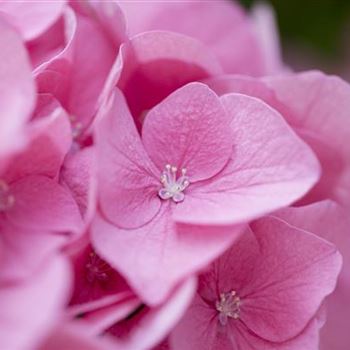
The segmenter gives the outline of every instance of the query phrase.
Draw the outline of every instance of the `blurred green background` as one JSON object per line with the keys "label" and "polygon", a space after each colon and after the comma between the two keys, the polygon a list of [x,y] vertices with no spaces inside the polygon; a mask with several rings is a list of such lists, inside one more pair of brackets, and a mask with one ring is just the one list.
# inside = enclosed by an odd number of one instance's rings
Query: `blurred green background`
{"label": "blurred green background", "polygon": [[[320,68],[330,73],[340,74],[346,77],[350,77],[350,44],[349,40],[350,30],[350,0],[265,0],[264,2],[269,4],[274,8],[281,38],[283,55],[286,62],[294,68],[298,70],[314,68]],[[253,0],[239,0],[248,9],[259,1]]]}

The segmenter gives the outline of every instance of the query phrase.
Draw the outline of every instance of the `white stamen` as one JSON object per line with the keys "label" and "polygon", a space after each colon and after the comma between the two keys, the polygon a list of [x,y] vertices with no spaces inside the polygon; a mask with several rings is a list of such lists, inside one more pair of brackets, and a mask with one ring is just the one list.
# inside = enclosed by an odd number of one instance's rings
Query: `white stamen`
{"label": "white stamen", "polygon": [[221,293],[220,296],[220,300],[217,301],[215,307],[216,305],[216,310],[219,311],[219,320],[221,324],[221,325],[225,326],[227,324],[228,318],[232,318],[236,320],[239,319],[240,315],[240,306],[241,302],[239,297],[236,292],[237,291],[230,291],[232,292],[225,293]]}
{"label": "white stamen", "polygon": [[14,204],[15,200],[14,196],[10,193],[10,190],[8,184],[4,181],[0,179],[0,212],[3,211],[5,211],[11,208]]}
{"label": "white stamen", "polygon": [[171,199],[175,202],[179,202],[183,201],[185,196],[183,192],[190,184],[189,178],[185,175],[187,170],[184,168],[181,169],[181,175],[177,180],[177,174],[178,170],[176,166],[172,166],[168,163],[160,177],[160,181],[163,186],[158,193],[159,197],[164,200]]}

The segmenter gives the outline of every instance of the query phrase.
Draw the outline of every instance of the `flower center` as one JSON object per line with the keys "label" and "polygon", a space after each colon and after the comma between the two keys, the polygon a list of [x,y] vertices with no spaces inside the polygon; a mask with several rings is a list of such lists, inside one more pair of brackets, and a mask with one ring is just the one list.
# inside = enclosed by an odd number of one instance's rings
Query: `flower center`
{"label": "flower center", "polygon": [[185,196],[183,192],[190,184],[189,179],[186,175],[186,169],[184,168],[181,169],[181,174],[179,178],[177,178],[177,174],[178,170],[177,167],[167,164],[164,170],[161,175],[160,181],[163,186],[158,193],[159,197],[164,200],[171,199],[177,203],[183,201]]}
{"label": "flower center", "polygon": [[88,282],[92,283],[97,280],[98,281],[105,281],[107,280],[109,276],[108,272],[111,270],[110,266],[97,256],[96,253],[92,252],[89,255],[89,260],[87,264],[86,265],[87,274],[86,275]]}
{"label": "flower center", "polygon": [[237,291],[232,291],[227,293],[222,293],[220,294],[220,298],[221,299],[216,302],[216,309],[219,313],[219,319],[220,323],[224,326],[227,324],[228,318],[238,319],[240,316],[240,304],[241,302],[239,297],[236,292]]}
{"label": "flower center", "polygon": [[0,179],[0,212],[3,211],[5,211],[11,208],[13,205],[15,201],[15,200],[14,196],[10,193],[10,191],[9,187],[6,182]]}
{"label": "flower center", "polygon": [[72,134],[73,139],[77,139],[81,134],[83,130],[83,126],[81,122],[80,123],[74,115],[70,115],[69,119],[70,119],[71,124]]}

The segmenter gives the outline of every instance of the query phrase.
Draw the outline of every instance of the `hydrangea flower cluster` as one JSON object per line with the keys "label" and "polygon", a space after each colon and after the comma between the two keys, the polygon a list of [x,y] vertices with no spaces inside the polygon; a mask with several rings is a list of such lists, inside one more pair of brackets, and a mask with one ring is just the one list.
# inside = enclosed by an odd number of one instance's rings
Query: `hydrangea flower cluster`
{"label": "hydrangea flower cluster", "polygon": [[138,2],[57,0],[41,2],[9,1],[0,3],[0,348],[6,350],[300,350],[348,350],[350,343],[347,321],[350,309],[350,86],[339,78],[316,71],[294,73],[282,63],[270,9],[261,5],[248,15],[233,1]]}

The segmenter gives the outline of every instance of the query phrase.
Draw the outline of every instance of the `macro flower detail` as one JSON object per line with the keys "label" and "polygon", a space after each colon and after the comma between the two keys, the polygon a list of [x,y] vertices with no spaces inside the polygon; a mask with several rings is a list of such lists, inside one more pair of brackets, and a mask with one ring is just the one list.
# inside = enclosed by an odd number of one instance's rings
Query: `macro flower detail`
{"label": "macro flower detail", "polygon": [[[304,48],[290,56],[296,43],[288,44],[287,61],[283,62],[275,18],[284,20],[282,6],[276,6],[276,18],[271,4],[239,0],[127,1],[104,0],[0,1],[0,350],[349,350],[350,278],[350,83],[318,71],[293,72],[293,64],[303,65]],[[305,5],[302,12],[296,7],[297,16],[315,14]],[[340,43],[326,43],[328,49]],[[332,68],[342,71],[341,64]]]}
{"label": "macro flower detail", "polygon": [[[197,294],[185,315],[170,337],[171,349],[233,350],[248,349],[260,350],[267,349],[315,349],[318,343],[317,331],[323,323],[318,320],[318,311],[326,296],[334,290],[342,262],[341,257],[335,246],[312,234],[294,227],[281,220],[271,216],[253,222],[239,240],[204,272],[199,277]],[[298,250],[292,249],[296,241],[299,245]],[[225,290],[230,292],[219,292]]]}
{"label": "macro flower detail", "polygon": [[[155,303],[164,299],[175,283],[192,271],[204,265],[217,254],[227,248],[241,233],[240,225],[255,217],[289,204],[304,194],[317,180],[319,173],[318,164],[311,151],[289,128],[278,114],[260,101],[240,95],[226,95],[221,99],[202,83],[191,83],[174,92],[147,113],[140,137],[122,94],[117,89],[96,118],[100,120],[96,130],[97,164],[100,214],[96,216],[91,229],[93,245],[98,254],[112,266],[118,269],[127,280],[148,302]],[[151,258],[148,268],[144,270],[145,262]]]}
{"label": "macro flower detail", "polygon": [[241,302],[240,298],[237,294],[235,290],[230,291],[232,292],[220,293],[220,299],[216,301],[215,306],[216,306],[216,310],[220,313],[219,315],[219,319],[220,323],[224,326],[228,323],[228,318],[238,319],[240,314],[240,306]]}
{"label": "macro flower detail", "polygon": [[189,179],[186,175],[186,168],[182,168],[180,177],[178,179],[177,176],[178,171],[177,167],[167,164],[160,178],[160,182],[161,182],[163,186],[158,193],[160,198],[166,200],[171,198],[175,202],[179,202],[183,201],[185,197],[184,190],[188,187],[190,183]]}

